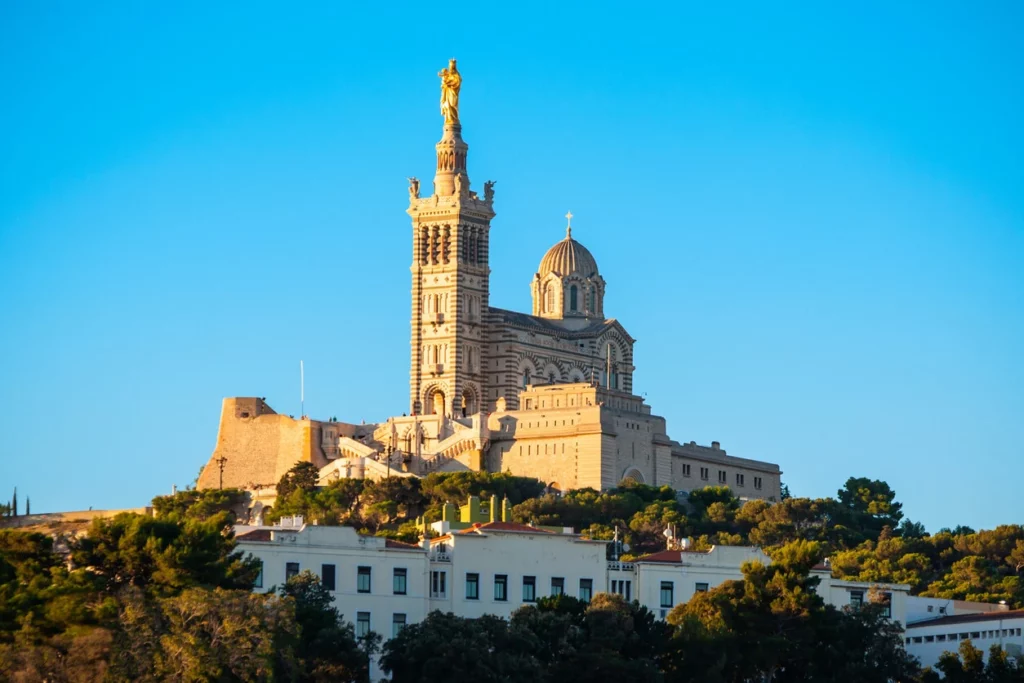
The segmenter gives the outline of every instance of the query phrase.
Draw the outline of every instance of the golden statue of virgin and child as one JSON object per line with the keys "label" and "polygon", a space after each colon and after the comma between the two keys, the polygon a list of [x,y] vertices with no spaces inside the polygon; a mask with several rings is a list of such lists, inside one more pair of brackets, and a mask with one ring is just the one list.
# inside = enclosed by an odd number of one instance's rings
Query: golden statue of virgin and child
{"label": "golden statue of virgin and child", "polygon": [[459,123],[459,94],[462,78],[456,67],[456,59],[450,59],[448,68],[441,70],[438,75],[441,79],[441,92],[440,107],[446,123]]}

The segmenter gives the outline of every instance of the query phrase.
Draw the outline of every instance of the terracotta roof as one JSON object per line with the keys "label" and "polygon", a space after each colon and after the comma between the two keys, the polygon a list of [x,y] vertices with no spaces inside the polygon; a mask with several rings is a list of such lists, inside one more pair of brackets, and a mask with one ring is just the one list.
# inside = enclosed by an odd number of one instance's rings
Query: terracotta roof
{"label": "terracotta roof", "polygon": [[1009,619],[1024,619],[1024,610],[1014,610],[1010,611],[996,611],[948,616],[935,619],[921,621],[913,623],[907,625],[907,629],[919,627],[951,625],[957,624],[990,621],[995,621]]}
{"label": "terracotta roof", "polygon": [[474,524],[472,527],[456,532],[460,534],[468,534],[475,533],[479,531],[500,531],[515,532],[538,533],[551,534],[552,532],[527,525],[510,522],[503,522],[498,521],[481,524]]}
{"label": "terracotta roof", "polygon": [[271,530],[267,529],[256,529],[235,537],[237,541],[256,542],[270,542],[272,539]]}
{"label": "terracotta roof", "polygon": [[664,550],[632,560],[633,563],[646,562],[675,563],[681,563],[683,554],[709,555],[711,551],[693,550]]}
{"label": "terracotta roof", "polygon": [[681,551],[675,550],[665,550],[638,558],[633,561],[635,563],[643,562],[666,563],[681,563]]}
{"label": "terracotta roof", "polygon": [[420,545],[406,543],[391,539],[386,539],[385,546],[387,548],[411,550],[424,550]]}

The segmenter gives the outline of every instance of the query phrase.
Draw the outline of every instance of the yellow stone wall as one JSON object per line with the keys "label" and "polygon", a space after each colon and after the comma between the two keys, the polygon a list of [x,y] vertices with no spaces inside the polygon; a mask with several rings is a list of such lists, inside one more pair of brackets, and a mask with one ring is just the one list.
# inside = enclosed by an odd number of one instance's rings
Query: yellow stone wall
{"label": "yellow stone wall", "polygon": [[198,481],[198,489],[218,488],[219,482],[219,466],[217,460],[224,456],[223,487],[253,488],[276,485],[281,476],[297,463],[303,461],[311,462],[319,468],[327,464],[321,445],[323,423],[312,420],[298,420],[275,412],[259,398],[226,398],[223,402],[216,446]]}

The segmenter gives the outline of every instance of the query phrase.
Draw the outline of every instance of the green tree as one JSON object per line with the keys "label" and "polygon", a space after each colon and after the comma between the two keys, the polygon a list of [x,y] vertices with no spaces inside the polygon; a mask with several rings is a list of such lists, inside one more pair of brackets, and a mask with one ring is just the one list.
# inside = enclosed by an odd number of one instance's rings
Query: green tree
{"label": "green tree", "polygon": [[200,490],[192,489],[181,491],[169,496],[157,496],[152,501],[155,516],[159,519],[178,522],[188,519],[206,520],[222,512],[228,512],[230,523],[234,523],[246,507],[246,496],[242,490],[230,489],[212,489]]}
{"label": "green tree", "polygon": [[299,462],[281,477],[276,488],[278,498],[288,498],[292,491],[299,489],[307,492],[311,492],[316,489],[319,477],[319,470],[312,462]]}
{"label": "green tree", "polygon": [[505,682],[534,683],[543,676],[543,670],[534,653],[536,640],[532,633],[523,629],[512,629],[505,620],[488,615],[473,620],[433,611],[420,623],[408,625],[384,645],[380,664],[385,671],[390,672],[393,683],[492,683]]}
{"label": "green tree", "polygon": [[885,481],[851,477],[837,493],[837,499],[841,506],[863,525],[877,534],[885,526],[896,529],[903,516],[901,503],[895,501],[895,493]]}
{"label": "green tree", "polygon": [[242,591],[192,588],[178,596],[162,600],[160,605],[167,627],[160,639],[161,654],[156,658],[158,679],[174,681],[203,681],[216,680],[267,681],[294,680],[296,671],[292,653],[298,634],[292,602],[269,595],[260,595]]}
{"label": "green tree", "polygon": [[132,513],[122,513],[111,519],[97,519],[93,521],[86,537],[80,540],[71,555],[75,566],[86,568],[101,580],[104,590],[110,594],[127,585],[151,589],[160,594],[169,595],[193,586],[251,589],[259,570],[258,562],[235,551],[235,541],[229,529],[230,513],[221,512],[206,520],[189,519],[183,522],[166,521]]}
{"label": "green tree", "polygon": [[335,606],[331,592],[325,588],[317,576],[306,570],[288,580],[280,589],[280,594],[294,600],[295,618],[300,633],[295,650],[299,672],[298,681],[324,683],[341,680],[361,682],[369,680],[370,657],[376,650],[381,636],[372,633],[360,642],[356,639],[352,625],[343,621]]}
{"label": "green tree", "polygon": [[679,605],[669,614],[668,621],[677,628],[673,643],[664,660],[667,678],[674,681],[722,681],[774,680],[778,672],[805,662],[816,642],[813,616],[823,611],[824,603],[815,591],[819,579],[810,575],[810,569],[822,558],[823,546],[814,542],[797,541],[773,551],[773,564],[766,566],[756,562],[747,562],[742,566],[743,580],[725,582],[709,592],[697,594],[689,602]]}

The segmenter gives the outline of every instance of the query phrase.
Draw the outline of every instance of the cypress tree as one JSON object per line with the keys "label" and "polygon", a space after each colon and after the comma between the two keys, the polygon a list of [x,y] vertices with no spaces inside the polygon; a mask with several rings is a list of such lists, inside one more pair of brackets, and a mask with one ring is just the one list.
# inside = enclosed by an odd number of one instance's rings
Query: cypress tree
{"label": "cypress tree", "polygon": [[28,516],[31,514],[30,511],[30,498],[26,496],[26,500],[25,515]]}
{"label": "cypress tree", "polygon": [[11,513],[15,518],[17,515],[17,490],[15,486],[13,496],[12,505],[12,509]]}

